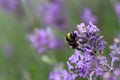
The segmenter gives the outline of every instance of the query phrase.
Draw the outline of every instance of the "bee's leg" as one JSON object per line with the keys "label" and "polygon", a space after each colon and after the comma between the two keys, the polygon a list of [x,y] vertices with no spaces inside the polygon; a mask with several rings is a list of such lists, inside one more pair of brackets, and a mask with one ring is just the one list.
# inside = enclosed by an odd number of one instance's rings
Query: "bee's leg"
{"label": "bee's leg", "polygon": [[79,48],[76,48],[76,49],[81,51],[84,52],[84,50]]}

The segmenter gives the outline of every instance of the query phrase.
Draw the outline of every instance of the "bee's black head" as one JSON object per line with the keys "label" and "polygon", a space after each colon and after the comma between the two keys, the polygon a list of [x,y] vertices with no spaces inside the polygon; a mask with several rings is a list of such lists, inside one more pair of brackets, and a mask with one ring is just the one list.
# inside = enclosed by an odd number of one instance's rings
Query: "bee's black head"
{"label": "bee's black head", "polygon": [[70,35],[71,39],[75,40],[75,39],[77,36],[73,31]]}

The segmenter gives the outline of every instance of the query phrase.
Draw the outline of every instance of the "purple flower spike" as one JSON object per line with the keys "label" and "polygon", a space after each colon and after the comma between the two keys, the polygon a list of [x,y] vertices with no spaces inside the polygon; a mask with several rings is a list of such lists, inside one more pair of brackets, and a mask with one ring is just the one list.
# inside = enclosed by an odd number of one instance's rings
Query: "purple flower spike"
{"label": "purple flower spike", "polygon": [[115,7],[115,9],[117,16],[120,22],[120,3],[117,3]]}
{"label": "purple flower spike", "polygon": [[114,39],[114,44],[110,46],[111,51],[110,55],[112,59],[116,58],[116,61],[120,61],[120,33],[117,38]]}
{"label": "purple flower spike", "polygon": [[69,41],[69,43],[72,47],[72,44],[76,44],[79,45],[75,47],[78,47],[74,49],[77,49],[74,54],[70,57],[69,56],[69,60],[67,62],[69,73],[75,78],[77,77],[88,78],[89,76],[90,80],[97,80],[96,77],[101,76],[107,72],[111,72],[113,71],[113,67],[114,61],[117,59],[115,58],[111,61],[111,65],[108,64],[108,61],[106,57],[101,55],[103,52],[105,47],[106,41],[104,41],[103,36],[102,36],[99,34],[100,30],[98,29],[96,25],[95,25],[91,22],[90,21],[88,25],[86,25],[83,23],[82,23],[78,25],[77,26],[76,30],[74,30],[74,31],[70,33],[70,37],[68,34],[68,38],[69,36],[71,40],[71,44]]}
{"label": "purple flower spike", "polygon": [[90,21],[95,24],[95,22],[96,24],[98,20],[96,16],[94,15],[93,14],[91,9],[89,8],[85,8],[82,14],[82,17],[81,17],[84,22],[87,23]]}
{"label": "purple flower spike", "polygon": [[54,71],[50,72],[49,80],[74,80],[76,79],[72,78],[71,74],[69,74],[67,70],[63,69],[54,69]]}
{"label": "purple flower spike", "polygon": [[18,4],[18,1],[16,0],[0,0],[0,6],[7,10],[8,11],[13,11],[17,8]]}
{"label": "purple flower spike", "polygon": [[51,32],[51,28],[47,27],[46,29],[39,29],[35,30],[35,33],[30,35],[29,38],[29,39],[33,45],[38,51],[40,54],[47,50],[47,49],[51,49],[56,48],[57,44],[57,40],[56,40],[54,35],[52,31]]}
{"label": "purple flower spike", "polygon": [[[120,69],[115,67],[114,65],[116,61],[120,61],[120,34],[117,39],[116,37],[115,39],[115,43],[109,48],[113,51],[111,51],[110,55],[112,59],[111,63],[109,64],[107,63],[109,63],[106,57],[102,55],[103,52],[105,47],[106,41],[104,41],[103,36],[100,36],[99,31],[100,31],[92,22],[88,22],[90,23],[86,26],[84,23],[79,24],[75,30],[67,35],[68,38],[66,38],[71,47],[72,45],[74,50],[75,49],[77,49],[77,51],[75,50],[75,53],[71,56],[67,62],[69,73],[73,76],[71,77],[77,78],[75,77],[89,78],[91,80],[97,80],[98,75],[99,76],[101,76],[106,80],[119,80],[120,78]],[[78,46],[75,46],[76,45]]]}
{"label": "purple flower spike", "polygon": [[63,2],[55,1],[54,1],[50,3],[49,2],[48,6],[44,12],[44,17],[46,26],[47,25],[52,25],[56,26],[61,29],[65,28],[65,25],[66,23],[63,17],[62,12],[63,8],[62,5],[63,7]]}

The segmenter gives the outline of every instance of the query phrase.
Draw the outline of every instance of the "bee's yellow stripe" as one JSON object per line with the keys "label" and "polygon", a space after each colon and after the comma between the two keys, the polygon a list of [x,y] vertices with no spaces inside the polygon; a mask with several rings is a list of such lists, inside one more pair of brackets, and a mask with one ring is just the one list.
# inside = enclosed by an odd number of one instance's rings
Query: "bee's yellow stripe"
{"label": "bee's yellow stripe", "polygon": [[70,34],[69,32],[67,35],[68,39],[71,39]]}

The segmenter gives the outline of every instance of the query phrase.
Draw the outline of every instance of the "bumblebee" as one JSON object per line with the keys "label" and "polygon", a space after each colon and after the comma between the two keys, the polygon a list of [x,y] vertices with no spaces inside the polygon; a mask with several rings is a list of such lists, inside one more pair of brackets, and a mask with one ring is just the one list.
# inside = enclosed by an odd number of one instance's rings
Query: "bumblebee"
{"label": "bumblebee", "polygon": [[88,38],[78,36],[75,32],[74,34],[74,30],[73,32],[67,34],[65,40],[66,38],[66,42],[70,48],[76,49],[81,51],[84,52],[84,49],[83,48],[85,47],[89,50],[90,54],[94,54],[93,55],[98,52],[95,51],[97,50],[90,50],[92,49],[88,46],[85,46],[85,44],[89,43],[89,39],[86,39]]}
{"label": "bumblebee", "polygon": [[72,32],[67,34],[65,40],[66,38],[66,41],[70,48],[71,48],[83,51],[80,47],[81,44],[83,44],[87,43],[87,40],[85,38],[81,37],[80,37],[76,34],[73,32],[75,31]]}
{"label": "bumblebee", "polygon": [[68,43],[69,47],[73,48],[73,49],[77,48],[79,44],[76,42],[76,39],[77,35],[75,33],[71,32],[72,33],[68,33],[66,36],[66,42]]}

